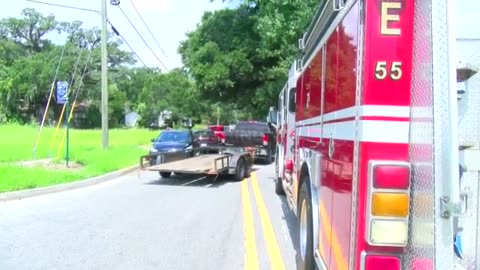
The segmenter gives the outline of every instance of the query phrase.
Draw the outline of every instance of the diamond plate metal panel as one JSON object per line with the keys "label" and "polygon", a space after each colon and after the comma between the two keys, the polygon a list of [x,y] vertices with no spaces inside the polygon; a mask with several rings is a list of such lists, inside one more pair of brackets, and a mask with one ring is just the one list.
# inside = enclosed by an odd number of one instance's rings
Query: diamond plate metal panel
{"label": "diamond plate metal panel", "polygon": [[452,218],[442,218],[443,211],[440,198],[450,198],[451,201],[456,202],[459,195],[458,149],[457,108],[455,83],[456,79],[454,75],[456,62],[455,55],[455,39],[454,32],[455,18],[454,14],[456,1],[442,0],[432,0],[432,41],[433,89],[433,95],[434,155],[434,195],[435,214],[434,219],[434,227],[435,269],[454,269],[453,235],[454,235]]}
{"label": "diamond plate metal panel", "polygon": [[439,199],[446,197],[455,199],[459,189],[458,180],[458,149],[457,108],[454,70],[455,66],[455,38],[452,34],[454,21],[452,1],[442,0],[417,0],[415,14],[414,65],[412,87],[412,105],[410,138],[411,144],[410,157],[412,164],[412,196],[410,240],[404,259],[404,268],[420,270],[433,269],[454,269],[455,262],[453,248],[453,225],[452,218],[441,218],[442,210]]}
{"label": "diamond plate metal panel", "polygon": [[415,0],[413,67],[411,106],[410,147],[410,160],[412,164],[411,212],[410,225],[410,241],[403,259],[404,269],[418,270],[423,269],[434,269],[434,192],[434,187],[433,124],[433,83],[432,50],[431,19],[432,5],[431,1]]}

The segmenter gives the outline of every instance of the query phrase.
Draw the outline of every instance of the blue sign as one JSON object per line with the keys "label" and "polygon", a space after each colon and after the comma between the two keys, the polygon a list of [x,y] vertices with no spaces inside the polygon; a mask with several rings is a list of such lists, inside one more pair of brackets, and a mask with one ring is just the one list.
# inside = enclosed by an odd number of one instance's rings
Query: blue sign
{"label": "blue sign", "polygon": [[68,91],[68,82],[64,81],[59,81],[57,82],[56,93],[56,100],[57,104],[65,104],[66,102]]}

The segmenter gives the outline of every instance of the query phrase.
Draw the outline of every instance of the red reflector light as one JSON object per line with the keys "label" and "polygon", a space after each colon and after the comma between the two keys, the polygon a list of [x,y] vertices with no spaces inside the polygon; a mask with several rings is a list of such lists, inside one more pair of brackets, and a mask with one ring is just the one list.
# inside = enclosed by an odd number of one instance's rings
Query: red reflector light
{"label": "red reflector light", "polygon": [[289,159],[289,161],[288,159],[285,163],[285,170],[289,173],[291,173],[293,170],[293,161]]}
{"label": "red reflector light", "polygon": [[401,264],[400,259],[396,257],[376,256],[368,256],[366,257],[365,266],[365,270],[400,270],[401,268]]}
{"label": "red reflector light", "polygon": [[408,189],[410,184],[410,171],[409,167],[404,166],[392,165],[376,165],[373,170],[373,188],[398,189]]}

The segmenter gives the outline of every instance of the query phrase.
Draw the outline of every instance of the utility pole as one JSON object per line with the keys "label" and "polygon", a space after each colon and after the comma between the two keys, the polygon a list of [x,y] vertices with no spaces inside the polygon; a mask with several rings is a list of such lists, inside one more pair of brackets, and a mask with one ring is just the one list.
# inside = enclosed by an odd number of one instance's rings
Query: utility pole
{"label": "utility pole", "polygon": [[102,145],[103,149],[108,149],[108,90],[107,57],[107,0],[101,0],[102,25],[101,32],[101,115],[102,137]]}

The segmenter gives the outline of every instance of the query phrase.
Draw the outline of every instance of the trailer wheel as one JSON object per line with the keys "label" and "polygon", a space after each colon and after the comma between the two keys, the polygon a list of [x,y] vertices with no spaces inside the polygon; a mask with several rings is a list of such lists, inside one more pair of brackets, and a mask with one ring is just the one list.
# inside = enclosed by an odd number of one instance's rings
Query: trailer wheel
{"label": "trailer wheel", "polygon": [[299,235],[299,253],[297,267],[298,270],[312,270],[316,269],[314,260],[313,251],[313,223],[312,218],[311,199],[311,195],[310,190],[308,186],[308,179],[305,179],[301,187],[299,197],[298,213]]}
{"label": "trailer wheel", "polygon": [[246,164],[245,159],[241,158],[240,158],[237,163],[236,169],[235,172],[235,179],[236,181],[240,181],[244,179],[245,178],[246,168]]}
{"label": "trailer wheel", "polygon": [[161,177],[164,178],[169,178],[171,176],[171,172],[160,172]]}

